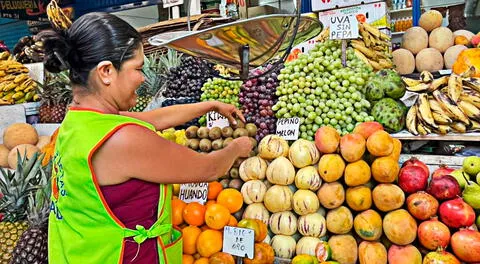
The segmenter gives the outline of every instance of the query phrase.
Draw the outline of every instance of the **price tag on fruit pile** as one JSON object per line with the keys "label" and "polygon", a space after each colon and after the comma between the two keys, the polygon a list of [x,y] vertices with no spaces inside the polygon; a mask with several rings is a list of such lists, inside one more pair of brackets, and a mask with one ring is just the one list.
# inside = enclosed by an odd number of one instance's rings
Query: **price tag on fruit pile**
{"label": "price tag on fruit pile", "polygon": [[357,18],[353,15],[331,15],[330,18],[330,39],[339,39],[337,40],[346,39],[354,39],[359,38],[359,28]]}
{"label": "price tag on fruit pile", "polygon": [[224,237],[223,242],[223,252],[228,253],[235,256],[243,257],[247,257],[253,260],[254,254],[254,230],[245,228],[241,228],[228,226],[225,226],[223,236]]}
{"label": "price tag on fruit pile", "polygon": [[196,202],[200,203],[201,204],[205,204],[207,200],[208,190],[208,183],[190,183],[186,184],[181,184],[180,187],[179,196],[178,194],[179,199],[187,203]]}
{"label": "price tag on fruit pile", "polygon": [[287,118],[279,119],[277,120],[276,131],[276,135],[280,136],[286,140],[297,140],[299,137],[299,132],[300,120],[297,116],[293,118]]}
{"label": "price tag on fruit pile", "polygon": [[213,112],[209,112],[206,114],[207,124],[207,128],[212,129],[210,128],[217,127],[222,128],[230,126],[228,119],[222,115],[216,112],[212,111]]}

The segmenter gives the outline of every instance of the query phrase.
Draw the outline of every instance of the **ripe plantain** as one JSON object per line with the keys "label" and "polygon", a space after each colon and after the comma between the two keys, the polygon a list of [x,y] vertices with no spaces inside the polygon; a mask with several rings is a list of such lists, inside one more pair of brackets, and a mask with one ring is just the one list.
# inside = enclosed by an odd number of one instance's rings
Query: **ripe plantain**
{"label": "ripe plantain", "polygon": [[428,71],[422,71],[420,74],[420,78],[421,82],[426,83],[431,83],[434,79],[433,74]]}
{"label": "ripe plantain", "polygon": [[457,103],[459,107],[471,120],[480,121],[480,109],[473,105],[465,101],[460,101]]}
{"label": "ripe plantain", "polygon": [[426,92],[430,89],[430,85],[428,84],[422,83],[417,84],[419,85],[412,86],[408,86],[405,88],[409,91],[414,92],[418,92],[418,93],[422,92]]}
{"label": "ripe plantain", "polygon": [[465,78],[461,81],[463,81],[463,84],[480,93],[480,78],[478,77],[472,77],[468,78]]}
{"label": "ripe plantain", "polygon": [[465,124],[460,122],[455,122],[450,125],[450,126],[455,132],[460,133],[465,133],[467,130],[467,128]]}
{"label": "ripe plantain", "polygon": [[448,76],[443,76],[439,78],[432,81],[430,84],[429,92],[432,92],[442,87],[443,86],[448,84],[449,78]]}
{"label": "ripe plantain", "polygon": [[421,121],[422,120],[429,126],[436,129],[438,127],[435,123],[431,110],[430,105],[428,99],[428,95],[424,93],[420,94],[417,100],[418,113],[420,117]]}
{"label": "ripe plantain", "polygon": [[402,80],[407,87],[408,90],[408,87],[411,87],[421,84],[421,81],[419,80],[414,79],[406,77],[402,77]]}
{"label": "ripe plantain", "polygon": [[467,102],[477,107],[478,108],[480,108],[480,96],[478,96],[466,93],[464,93],[460,96],[459,100]]}
{"label": "ripe plantain", "polygon": [[468,118],[449,97],[444,94],[438,90],[437,90],[432,93],[434,97],[443,109],[451,114],[455,117],[455,119],[460,121],[467,125],[471,124],[470,123],[470,120]]}
{"label": "ripe plantain", "polygon": [[451,99],[455,102],[457,102],[459,98],[463,91],[463,88],[461,78],[460,76],[453,74],[452,74],[449,79],[448,82],[448,94]]}
{"label": "ripe plantain", "polygon": [[480,131],[480,122],[479,122],[472,120],[471,121],[471,125],[468,129],[468,131],[472,132],[475,131]]}
{"label": "ripe plantain", "polygon": [[420,133],[418,132],[417,127],[417,107],[418,106],[414,105],[408,110],[406,117],[406,126],[408,131],[412,134],[416,136]]}
{"label": "ripe plantain", "polygon": [[437,129],[434,130],[434,132],[438,134],[445,135],[452,131],[452,128],[448,125],[439,125]]}
{"label": "ripe plantain", "polygon": [[431,133],[432,131],[423,124],[421,123],[423,122],[418,122],[417,125],[417,129],[419,134],[423,136],[423,135],[427,135]]}

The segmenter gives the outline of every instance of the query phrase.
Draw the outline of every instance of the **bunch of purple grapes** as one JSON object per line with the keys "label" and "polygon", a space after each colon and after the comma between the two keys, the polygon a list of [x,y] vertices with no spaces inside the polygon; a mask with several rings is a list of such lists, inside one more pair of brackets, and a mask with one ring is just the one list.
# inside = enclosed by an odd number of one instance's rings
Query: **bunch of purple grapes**
{"label": "bunch of purple grapes", "polygon": [[[275,94],[277,86],[279,82],[277,76],[280,70],[284,66],[279,66],[275,69],[272,69],[273,65],[270,64],[263,67],[252,70],[250,74],[260,77],[247,80],[243,84],[239,96],[239,101],[242,106],[242,111],[248,123],[253,123],[259,128],[255,139],[259,141],[268,134],[274,134],[276,129],[276,118],[272,107],[277,101],[277,97]],[[262,74],[270,70],[272,70],[263,76]]]}

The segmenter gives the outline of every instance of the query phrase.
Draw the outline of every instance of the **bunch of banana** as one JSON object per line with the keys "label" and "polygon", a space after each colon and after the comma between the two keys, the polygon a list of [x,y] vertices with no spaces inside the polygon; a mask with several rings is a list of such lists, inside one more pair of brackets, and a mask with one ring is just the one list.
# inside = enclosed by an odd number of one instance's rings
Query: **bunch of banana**
{"label": "bunch of banana", "polygon": [[8,60],[10,58],[11,54],[7,51],[2,51],[4,52],[0,52],[0,60]]}
{"label": "bunch of banana", "polygon": [[419,79],[403,78],[404,83],[407,85],[407,90],[419,93],[416,103],[409,109],[406,119],[406,125],[409,132],[415,135],[425,135],[430,133],[445,134],[450,132],[463,133],[476,131],[480,131],[480,78],[476,77],[469,77],[465,74],[458,75],[444,76],[436,79],[428,72],[422,72]]}
{"label": "bunch of banana", "polygon": [[362,22],[363,23],[359,23],[359,31],[361,38],[356,40],[351,40],[350,44],[354,49],[356,55],[369,66],[370,64],[373,69],[378,70],[392,68],[393,64],[391,57],[390,37],[383,33],[377,28],[366,23]]}
{"label": "bunch of banana", "polygon": [[218,71],[221,76],[228,76],[226,77],[233,75],[238,75],[239,73],[239,71],[238,70],[227,67],[226,67],[223,65],[218,64],[214,66],[214,69]]}
{"label": "bunch of banana", "polygon": [[56,0],[52,0],[47,6],[46,10],[48,19],[52,25],[52,26],[58,30],[65,30],[69,28],[71,26],[72,22],[70,19],[57,4]]}
{"label": "bunch of banana", "polygon": [[8,63],[5,61],[0,61],[0,105],[15,104],[20,103],[37,101],[40,99],[38,94],[36,93],[37,87],[37,83],[32,80],[28,74],[28,69],[23,65],[15,61],[10,60]]}

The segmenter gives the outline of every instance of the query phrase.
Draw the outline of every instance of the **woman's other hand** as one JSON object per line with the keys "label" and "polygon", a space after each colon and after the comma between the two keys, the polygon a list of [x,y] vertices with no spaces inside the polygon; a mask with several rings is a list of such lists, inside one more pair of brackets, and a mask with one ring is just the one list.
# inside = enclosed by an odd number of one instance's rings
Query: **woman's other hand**
{"label": "woman's other hand", "polygon": [[233,140],[232,143],[234,143],[239,152],[238,152],[240,157],[248,157],[253,148],[252,142],[250,138],[249,137],[243,136],[244,137],[240,137]]}
{"label": "woman's other hand", "polygon": [[236,118],[239,118],[242,122],[246,122],[244,117],[240,110],[238,109],[233,105],[224,103],[215,100],[214,105],[214,111],[217,112],[222,115],[228,119],[230,124],[234,126],[238,124],[237,123]]}

